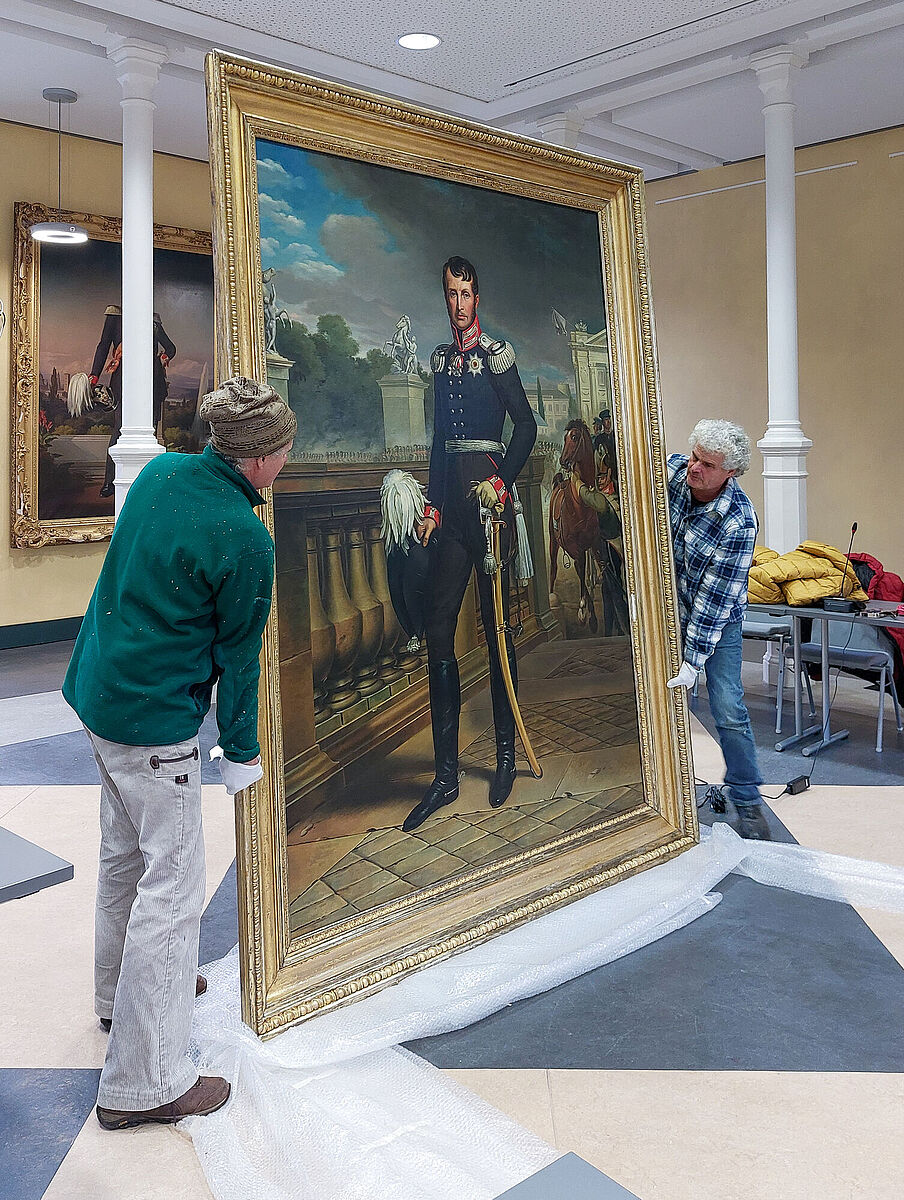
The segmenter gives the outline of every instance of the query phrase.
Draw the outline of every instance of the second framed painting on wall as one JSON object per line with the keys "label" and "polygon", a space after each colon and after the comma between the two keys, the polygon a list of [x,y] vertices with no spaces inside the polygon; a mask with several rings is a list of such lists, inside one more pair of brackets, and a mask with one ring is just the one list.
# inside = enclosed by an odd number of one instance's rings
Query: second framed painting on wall
{"label": "second framed painting on wall", "polygon": [[[107,452],[121,420],[121,221],[117,218],[64,211],[61,219],[86,227],[90,238],[84,245],[64,246],[34,242],[29,226],[49,217],[45,206],[21,203],[15,206],[16,253],[12,312],[11,483],[11,544],[18,548],[101,540],[111,536],[113,521],[112,462]],[[209,387],[213,368],[213,285],[210,235],[205,232],[157,225],[154,231],[154,390],[158,441],[175,451],[199,450],[203,434],[196,417],[199,399]],[[106,390],[107,403],[86,404],[69,385],[77,375],[95,375]]]}

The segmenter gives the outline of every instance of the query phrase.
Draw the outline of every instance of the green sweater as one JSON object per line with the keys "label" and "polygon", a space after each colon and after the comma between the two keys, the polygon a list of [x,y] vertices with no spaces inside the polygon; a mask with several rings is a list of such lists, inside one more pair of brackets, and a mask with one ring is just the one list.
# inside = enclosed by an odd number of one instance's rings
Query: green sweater
{"label": "green sweater", "polygon": [[165,453],[146,465],[129,490],[81,628],[63,686],[63,694],[90,731],[107,740],[132,745],[172,744],[195,736],[210,706],[213,684],[218,681],[217,716],[223,753],[232,761],[247,762],[259,753],[257,735],[259,661],[262,633],[271,608],[274,552],[271,536],[253,510],[264,501],[248,481],[208,447],[201,455]]}

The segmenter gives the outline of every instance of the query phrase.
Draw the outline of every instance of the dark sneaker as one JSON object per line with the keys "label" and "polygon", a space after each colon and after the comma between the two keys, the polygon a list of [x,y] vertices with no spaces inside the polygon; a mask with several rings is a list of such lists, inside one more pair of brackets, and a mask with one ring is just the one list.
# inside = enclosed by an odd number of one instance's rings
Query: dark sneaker
{"label": "dark sneaker", "polygon": [[737,831],[742,838],[749,840],[756,840],[769,841],[773,840],[768,823],[760,807],[745,809],[737,808],[738,818]]}
{"label": "dark sneaker", "polygon": [[126,1129],[146,1124],[173,1124],[186,1117],[208,1115],[220,1109],[228,1100],[230,1093],[230,1085],[224,1078],[200,1076],[196,1083],[185,1093],[175,1100],[149,1110],[139,1111],[124,1111],[110,1110],[97,1105],[96,1110],[97,1119],[104,1130]]}
{"label": "dark sneaker", "polygon": [[[196,985],[195,996],[198,997],[202,995],[207,991],[208,985],[206,978],[198,973],[196,980]],[[101,1028],[104,1032],[109,1033],[112,1026],[112,1018],[99,1018],[99,1023]]]}

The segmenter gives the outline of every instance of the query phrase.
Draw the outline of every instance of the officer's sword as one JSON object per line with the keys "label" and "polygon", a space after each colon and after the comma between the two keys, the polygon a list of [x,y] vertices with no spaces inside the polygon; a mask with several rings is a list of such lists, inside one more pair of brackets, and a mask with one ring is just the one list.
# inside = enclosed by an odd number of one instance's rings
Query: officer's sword
{"label": "officer's sword", "polygon": [[543,772],[531,745],[517,700],[509,663],[505,638],[506,626],[504,611],[501,570],[500,531],[505,522],[495,518],[492,510],[480,505],[480,518],[484,525],[487,540],[488,552],[484,564],[487,572],[493,576],[493,603],[498,656],[505,686],[517,729],[533,776],[538,779],[542,778]]}

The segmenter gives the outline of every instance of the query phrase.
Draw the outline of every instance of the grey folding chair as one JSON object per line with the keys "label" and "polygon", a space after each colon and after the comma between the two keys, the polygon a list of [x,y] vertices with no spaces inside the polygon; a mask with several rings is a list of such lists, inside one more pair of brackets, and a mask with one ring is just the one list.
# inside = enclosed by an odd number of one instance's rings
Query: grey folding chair
{"label": "grey folding chair", "polygon": [[[829,641],[829,665],[847,671],[877,675],[879,684],[876,747],[876,752],[882,752],[886,692],[890,690],[898,732],[904,732],[904,725],[893,679],[894,660],[891,640],[883,629],[866,623],[829,620],[825,626]],[[821,663],[821,646],[819,640],[801,644],[801,668],[809,690],[809,676],[804,667],[804,663]],[[785,651],[785,658],[793,658],[793,650],[789,646]]]}
{"label": "grey folding chair", "polygon": [[742,622],[742,637],[747,640],[755,640],[775,644],[778,649],[778,675],[775,708],[776,716],[775,733],[781,733],[782,721],[782,702],[785,673],[785,646],[791,643],[792,625],[790,618],[784,618],[766,613],[752,612],[748,611]]}

